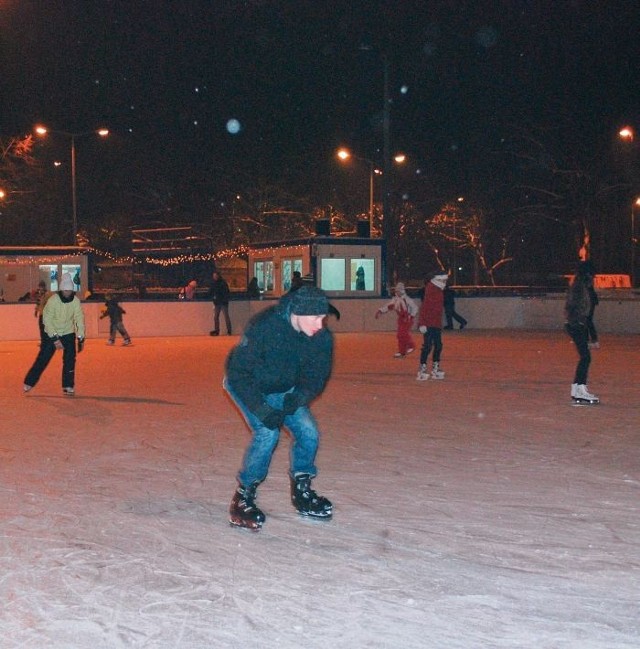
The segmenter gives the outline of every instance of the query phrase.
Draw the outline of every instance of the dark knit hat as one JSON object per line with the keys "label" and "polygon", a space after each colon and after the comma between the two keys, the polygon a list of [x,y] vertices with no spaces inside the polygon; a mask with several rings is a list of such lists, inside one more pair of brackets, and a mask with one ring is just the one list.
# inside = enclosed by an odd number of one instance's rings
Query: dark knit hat
{"label": "dark knit hat", "polygon": [[297,315],[324,315],[328,313],[329,304],[328,299],[324,292],[317,287],[304,285],[300,288],[292,293],[291,302],[291,313]]}

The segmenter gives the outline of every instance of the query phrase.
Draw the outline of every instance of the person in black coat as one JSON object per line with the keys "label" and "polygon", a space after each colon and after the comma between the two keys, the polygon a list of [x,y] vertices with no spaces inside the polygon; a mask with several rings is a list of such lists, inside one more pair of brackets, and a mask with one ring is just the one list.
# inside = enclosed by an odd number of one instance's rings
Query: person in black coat
{"label": "person in black coat", "polygon": [[448,286],[443,290],[444,306],[444,312],[446,324],[443,329],[448,330],[453,330],[453,319],[460,324],[459,329],[462,330],[468,324],[466,319],[459,315],[455,310],[455,298],[456,294],[454,289]]}
{"label": "person in black coat", "polygon": [[209,334],[216,337],[220,332],[220,314],[223,313],[226,326],[227,334],[231,336],[232,330],[229,312],[230,290],[228,285],[220,273],[216,271],[211,275],[213,280],[210,291],[210,296],[214,305],[214,328]]}
{"label": "person in black coat", "polygon": [[295,508],[301,515],[321,519],[329,519],[332,515],[332,503],[311,489],[311,481],[317,474],[315,460],[319,442],[319,431],[309,405],[324,389],[331,373],[333,354],[333,335],[323,324],[330,307],[325,293],[314,286],[304,286],[296,291],[285,294],[278,303],[257,314],[248,325],[240,342],[227,357],[224,387],[244,418],[252,433],[252,439],[245,452],[241,468],[237,476],[238,485],[230,507],[230,524],[259,531],[266,518],[255,502],[257,487],[267,476],[273,452],[278,442],[282,425],[290,431],[292,439],[290,462],[291,499]]}

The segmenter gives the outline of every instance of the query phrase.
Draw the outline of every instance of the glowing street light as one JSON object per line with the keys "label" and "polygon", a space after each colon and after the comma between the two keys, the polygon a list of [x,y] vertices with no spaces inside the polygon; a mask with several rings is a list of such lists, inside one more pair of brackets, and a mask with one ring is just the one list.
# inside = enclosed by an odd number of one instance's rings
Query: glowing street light
{"label": "glowing street light", "polygon": [[75,142],[76,138],[89,135],[97,135],[103,138],[109,136],[109,130],[105,128],[101,128],[96,130],[77,133],[49,129],[41,125],[37,125],[34,132],[43,137],[49,133],[63,135],[70,138],[71,150],[71,174],[72,196],[72,227],[73,245],[77,245],[77,232],[78,228],[77,211],[76,169],[76,157]]}
{"label": "glowing street light", "polygon": [[629,127],[630,126],[625,126],[619,130],[618,135],[621,140],[626,141],[633,142],[635,135],[633,128]]}
{"label": "glowing street light", "polygon": [[[375,175],[382,175],[382,171],[376,167],[374,162],[367,158],[359,156],[354,154],[346,148],[340,148],[336,154],[341,161],[345,162],[351,158],[365,162],[369,165],[369,225],[370,233],[373,234],[374,197],[374,179]],[[394,155],[394,161],[398,164],[403,164],[406,160],[406,155],[401,153]]]}

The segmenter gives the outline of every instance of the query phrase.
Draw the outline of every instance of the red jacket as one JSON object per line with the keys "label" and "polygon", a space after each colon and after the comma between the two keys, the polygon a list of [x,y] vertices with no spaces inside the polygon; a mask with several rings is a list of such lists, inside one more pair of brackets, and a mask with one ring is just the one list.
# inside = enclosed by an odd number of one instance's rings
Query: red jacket
{"label": "red jacket", "polygon": [[418,320],[418,326],[423,326],[441,328],[443,316],[443,291],[430,281],[426,286],[423,299],[420,310]]}

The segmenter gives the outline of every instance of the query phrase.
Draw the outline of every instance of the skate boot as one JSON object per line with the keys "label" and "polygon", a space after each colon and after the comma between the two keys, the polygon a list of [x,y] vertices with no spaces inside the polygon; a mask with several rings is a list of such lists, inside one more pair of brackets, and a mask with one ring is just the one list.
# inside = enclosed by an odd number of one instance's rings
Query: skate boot
{"label": "skate boot", "polygon": [[424,364],[420,364],[419,370],[417,375],[416,380],[420,381],[424,381],[428,380],[429,376],[427,372],[426,364],[422,363]]}
{"label": "skate boot", "polygon": [[303,516],[322,519],[330,519],[332,516],[332,504],[328,499],[318,495],[315,491],[311,489],[311,481],[312,477],[308,474],[299,474],[290,479],[291,483],[291,498],[294,508]]}
{"label": "skate boot", "polygon": [[575,404],[587,404],[591,405],[599,403],[599,398],[589,392],[586,385],[582,384],[572,384],[571,396]]}
{"label": "skate boot", "polygon": [[259,509],[255,503],[256,490],[259,483],[254,483],[247,487],[239,485],[233,497],[229,511],[230,516],[229,521],[231,525],[248,529],[254,531],[259,531],[265,520],[265,514]]}
{"label": "skate boot", "polygon": [[431,376],[432,379],[444,379],[445,375],[444,371],[440,370],[439,366],[439,362],[434,362],[432,367]]}

